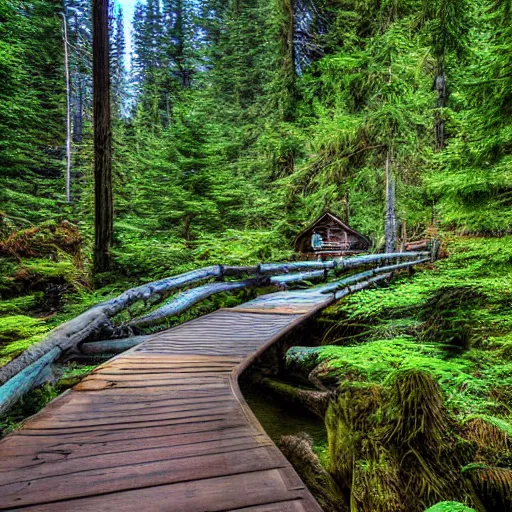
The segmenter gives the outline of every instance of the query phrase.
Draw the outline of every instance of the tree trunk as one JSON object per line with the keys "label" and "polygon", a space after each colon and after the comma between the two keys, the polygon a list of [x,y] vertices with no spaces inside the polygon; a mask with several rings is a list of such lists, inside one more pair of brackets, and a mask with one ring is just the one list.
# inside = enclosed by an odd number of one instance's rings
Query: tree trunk
{"label": "tree trunk", "polygon": [[110,88],[109,41],[108,18],[108,0],[92,0],[93,36],[93,75],[94,133],[95,165],[94,173],[95,179],[95,229],[94,268],[95,272],[106,272],[110,267],[110,251],[113,241],[113,211],[112,188],[112,143],[111,120]]}
{"label": "tree trunk", "polygon": [[437,103],[438,110],[436,111],[435,118],[436,142],[436,149],[440,150],[444,148],[446,139],[445,126],[443,114],[439,109],[442,109],[446,107],[448,103],[448,93],[446,75],[444,68],[444,63],[440,62],[438,68],[438,73],[435,79],[434,88],[438,96]]}
{"label": "tree trunk", "polygon": [[390,253],[394,252],[396,248],[396,225],[395,202],[395,180],[391,168],[390,169],[391,163],[390,152],[388,151],[386,158],[385,172],[386,176],[386,201],[385,224],[385,252]]}
{"label": "tree trunk", "polygon": [[[75,85],[73,124],[72,122],[73,132],[73,142],[80,144],[83,139],[83,123],[84,101],[84,82],[82,69],[88,67],[84,61],[84,51],[79,40],[81,36],[78,34],[74,42],[75,48],[75,59],[74,73],[75,77],[73,81]],[[74,23],[75,31],[79,32],[80,23],[81,17],[75,12]]]}
{"label": "tree trunk", "polygon": [[64,59],[66,88],[66,200],[69,204],[71,201],[71,189],[70,191],[71,183],[71,115],[70,92],[70,81],[68,44],[67,25],[66,15],[62,12],[63,26]]}

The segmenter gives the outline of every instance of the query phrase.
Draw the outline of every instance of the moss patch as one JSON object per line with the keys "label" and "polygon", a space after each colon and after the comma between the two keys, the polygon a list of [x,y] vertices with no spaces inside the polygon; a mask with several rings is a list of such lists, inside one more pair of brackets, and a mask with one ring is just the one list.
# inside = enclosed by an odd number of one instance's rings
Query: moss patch
{"label": "moss patch", "polygon": [[469,507],[459,502],[449,501],[445,501],[436,504],[426,510],[425,512],[476,512],[475,509]]}

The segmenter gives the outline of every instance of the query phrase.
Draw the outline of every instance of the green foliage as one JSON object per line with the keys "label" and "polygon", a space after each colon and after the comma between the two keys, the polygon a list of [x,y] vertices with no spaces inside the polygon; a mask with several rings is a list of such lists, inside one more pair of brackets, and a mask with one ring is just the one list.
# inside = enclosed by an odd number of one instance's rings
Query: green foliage
{"label": "green foliage", "polygon": [[[447,240],[443,249],[450,257],[436,262],[432,268],[403,279],[396,279],[386,288],[365,291],[352,295],[325,312],[322,320],[328,327],[321,346],[313,347],[293,347],[286,352],[289,367],[308,374],[310,379],[336,389],[335,396],[326,416],[328,439],[326,466],[341,487],[350,493],[352,502],[362,509],[379,511],[422,510],[440,500],[456,499],[480,508],[480,502],[489,510],[505,510],[511,497],[512,432],[511,415],[512,366],[510,361],[511,251],[510,237],[496,238],[459,238]],[[448,504],[437,504],[438,510],[459,510]]]}
{"label": "green foliage", "polygon": [[451,501],[445,501],[436,504],[424,511],[427,512],[475,512],[475,509],[468,507],[462,503]]}
{"label": "green foliage", "polygon": [[486,238],[453,239],[447,243],[448,259],[437,261],[434,269],[418,273],[411,278],[395,279],[388,288],[363,291],[348,298],[326,311],[323,318],[330,326],[323,342],[325,346],[309,349],[302,353],[300,348],[292,348],[287,355],[290,363],[306,365],[310,372],[318,364],[320,378],[342,382],[346,380],[384,384],[396,369],[422,368],[430,373],[442,387],[447,406],[461,419],[470,414],[481,413],[499,417],[508,423],[510,411],[508,403],[509,398],[511,363],[508,354],[512,325],[510,318],[512,276],[509,270],[511,251],[510,237],[500,239]]}
{"label": "green foliage", "polygon": [[2,172],[0,179],[0,200],[3,212],[8,216],[26,222],[36,219],[41,220],[54,212],[58,197],[55,193],[55,178],[61,170],[59,145],[63,143],[63,83],[61,77],[62,48],[61,43],[59,13],[62,8],[60,2],[53,0],[37,0],[28,4],[16,0],[12,1],[2,0],[0,4],[0,77],[2,85],[0,92],[0,165]]}

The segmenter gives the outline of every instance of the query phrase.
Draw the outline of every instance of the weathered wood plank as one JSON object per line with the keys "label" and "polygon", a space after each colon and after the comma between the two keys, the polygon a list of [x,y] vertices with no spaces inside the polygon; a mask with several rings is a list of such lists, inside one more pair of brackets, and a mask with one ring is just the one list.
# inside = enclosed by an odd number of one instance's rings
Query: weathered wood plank
{"label": "weathered wood plank", "polygon": [[177,484],[154,486],[146,488],[70,501],[64,501],[23,508],[28,512],[68,512],[73,509],[83,512],[97,512],[101,510],[121,510],[125,512],[140,512],[141,508],[155,512],[220,512],[258,505],[267,505],[273,498],[277,503],[300,499],[306,504],[308,512],[321,512],[320,508],[310,497],[304,489],[290,489],[278,468],[199,480],[193,480]]}

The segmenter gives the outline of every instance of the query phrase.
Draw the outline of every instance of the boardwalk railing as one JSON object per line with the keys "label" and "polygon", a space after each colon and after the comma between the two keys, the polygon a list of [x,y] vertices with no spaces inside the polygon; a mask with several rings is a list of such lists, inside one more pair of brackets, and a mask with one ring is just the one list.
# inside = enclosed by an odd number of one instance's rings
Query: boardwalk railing
{"label": "boardwalk railing", "polygon": [[[80,346],[87,346],[95,343],[86,341],[99,332],[112,334],[121,327],[133,335],[133,329],[163,324],[169,317],[179,314],[206,298],[219,293],[236,290],[272,285],[282,289],[293,283],[326,279],[332,274],[336,275],[342,272],[364,266],[383,263],[385,265],[319,286],[303,290],[304,294],[332,294],[333,299],[337,300],[349,294],[367,287],[373,283],[390,277],[392,273],[430,260],[431,252],[407,252],[369,255],[323,261],[302,261],[286,263],[270,263],[247,267],[211,266],[153,282],[128,290],[117,297],[99,304],[53,330],[45,339],[29,348],[17,358],[0,368],[0,415],[6,411],[28,391],[39,383],[52,363],[65,354],[80,353]],[[152,307],[166,300],[175,290],[208,280],[222,281],[227,277],[236,277],[253,276],[239,281],[215,282],[198,286],[182,292],[154,311],[115,326],[114,317],[136,303],[143,302],[144,306]],[[111,342],[124,350],[135,344],[133,336],[128,344],[125,339]]]}

